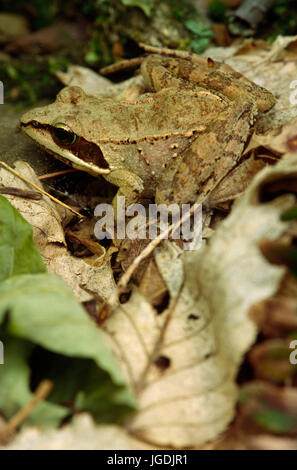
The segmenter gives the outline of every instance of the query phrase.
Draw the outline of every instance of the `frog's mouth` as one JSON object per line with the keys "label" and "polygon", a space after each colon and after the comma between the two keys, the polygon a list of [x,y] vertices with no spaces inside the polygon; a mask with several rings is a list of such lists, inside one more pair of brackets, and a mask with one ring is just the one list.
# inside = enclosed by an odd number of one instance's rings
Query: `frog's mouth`
{"label": "frog's mouth", "polygon": [[84,171],[95,176],[102,174],[110,174],[110,169],[108,163],[107,163],[99,146],[80,137],[74,135],[73,141],[66,141],[65,138],[58,141],[57,136],[58,136],[56,127],[46,124],[40,124],[33,121],[26,123],[21,122],[21,127],[25,133],[46,151],[73,168]]}

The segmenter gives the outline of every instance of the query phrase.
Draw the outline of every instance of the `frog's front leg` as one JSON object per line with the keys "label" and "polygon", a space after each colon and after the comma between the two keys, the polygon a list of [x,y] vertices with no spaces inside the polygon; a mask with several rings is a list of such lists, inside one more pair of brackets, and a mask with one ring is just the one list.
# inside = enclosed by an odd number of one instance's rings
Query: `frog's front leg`
{"label": "frog's front leg", "polygon": [[119,187],[119,189],[113,201],[114,209],[116,206],[116,201],[118,196],[125,196],[125,207],[136,202],[139,200],[140,196],[144,189],[144,186],[141,178],[129,171],[124,169],[115,169],[108,174],[103,176],[107,181]]}
{"label": "frog's front leg", "polygon": [[166,170],[161,179],[156,192],[156,202],[169,204],[175,202],[179,204],[196,202],[203,203],[220,182],[237,164],[240,158],[252,124],[257,113],[257,105],[243,98],[236,101],[231,101],[227,110],[219,114],[214,122],[190,144],[181,156],[179,162],[175,160]]}

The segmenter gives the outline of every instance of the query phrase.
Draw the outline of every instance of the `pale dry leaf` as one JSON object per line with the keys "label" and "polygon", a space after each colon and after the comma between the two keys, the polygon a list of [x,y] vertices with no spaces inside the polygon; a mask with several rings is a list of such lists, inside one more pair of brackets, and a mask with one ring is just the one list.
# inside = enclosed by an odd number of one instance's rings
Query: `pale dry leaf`
{"label": "pale dry leaf", "polygon": [[[49,243],[57,243],[66,246],[64,234],[61,224],[61,214],[55,204],[45,195],[39,200],[34,200],[6,194],[5,196],[11,203],[23,216],[32,226],[34,230],[34,241],[40,248]],[[5,187],[11,187],[29,191],[37,191],[32,187],[17,177],[6,169],[1,167],[0,172],[0,183]],[[27,162],[17,160],[14,164],[15,170],[30,181],[42,188],[42,184],[37,177],[34,171]],[[63,212],[65,211],[63,207]]]}
{"label": "pale dry leaf", "polygon": [[66,72],[60,71],[61,70],[55,72],[56,77],[66,86],[78,86],[82,88],[86,94],[94,96],[112,96],[117,93],[115,91],[114,85],[111,81],[104,77],[98,74],[90,68],[74,65],[70,65]]}
{"label": "pale dry leaf", "polygon": [[211,239],[209,244],[194,252],[183,253],[175,246],[168,243],[157,251],[156,260],[161,274],[170,292],[171,301],[168,309],[158,314],[136,289],[127,303],[120,305],[104,326],[112,347],[138,400],[139,410],[127,424],[128,431],[139,439],[154,445],[169,445],[175,447],[196,447],[216,438],[227,426],[233,418],[237,397],[236,375],[244,354],[248,351],[257,334],[257,328],[247,314],[251,305],[275,293],[285,272],[284,268],[269,264],[259,251],[258,244],[262,238],[278,238],[288,225],[280,220],[280,214],[294,203],[295,199],[291,194],[264,204],[258,198],[259,189],[263,183],[289,174],[297,176],[297,157],[263,170],[255,179],[245,195],[236,204],[231,213],[220,226]]}
{"label": "pale dry leaf", "polygon": [[138,98],[139,95],[144,92],[144,85],[142,76],[133,77],[122,82],[116,84],[104,77],[98,74],[89,68],[75,65],[68,66],[67,72],[57,71],[55,75],[65,86],[79,86],[87,94],[96,97],[104,97],[133,100]]}
{"label": "pale dry leaf", "polygon": [[26,428],[19,433],[9,445],[0,447],[1,450],[111,450],[115,449],[119,450],[132,449],[132,443],[128,435],[125,431],[118,426],[114,425],[108,425],[96,426],[91,417],[87,414],[82,414],[75,417],[71,423],[58,430],[53,429],[49,430],[42,430],[37,427],[30,427]]}
{"label": "pale dry leaf", "polygon": [[248,154],[252,150],[262,147],[268,149],[268,150],[277,154],[282,155],[290,152],[295,153],[297,149],[297,118],[294,119],[280,128],[279,132],[275,135],[274,133],[269,133],[266,135],[259,135],[255,133],[252,136],[249,143],[244,152],[244,154]]}
{"label": "pale dry leaf", "polygon": [[272,60],[276,61],[282,59],[284,55],[285,50],[289,47],[290,48],[294,47],[296,52],[297,39],[297,35],[293,36],[287,36],[279,35],[275,40],[272,45],[270,52],[270,56]]}
{"label": "pale dry leaf", "polygon": [[23,428],[7,445],[0,446],[0,450],[153,450],[157,448],[137,440],[124,429],[117,425],[104,424],[100,425],[96,425],[90,415],[86,413],[81,413],[73,418],[71,422],[60,429],[52,429],[48,430],[39,428],[35,426]]}
{"label": "pale dry leaf", "polygon": [[[100,266],[90,265],[81,258],[74,257],[68,251],[65,240],[61,217],[65,215],[65,209],[54,203],[46,196],[37,201],[9,195],[4,195],[11,203],[33,227],[33,239],[38,248],[49,271],[61,276],[72,289],[74,294],[79,301],[85,301],[90,299],[91,295],[80,286],[86,287],[89,292],[93,292],[104,299],[109,297],[115,288],[115,284],[108,256],[105,257]],[[32,187],[15,176],[3,167],[0,171],[0,182],[3,186],[23,189],[32,191]],[[28,163],[20,161],[15,163],[16,170],[32,182],[42,187],[41,183],[38,179],[34,171]]]}
{"label": "pale dry leaf", "polygon": [[246,437],[244,435],[244,443],[247,451],[248,450],[297,450],[297,443],[296,438],[285,437],[277,436],[270,434],[254,434],[256,435]]}
{"label": "pale dry leaf", "polygon": [[215,60],[221,61],[225,61],[237,55],[241,56],[246,54],[250,58],[251,56],[256,54],[258,59],[262,56],[266,58],[268,45],[266,41],[260,40],[255,40],[255,38],[241,38],[234,42],[229,47],[223,46],[219,47],[215,46],[212,46],[205,50],[202,55],[207,57],[208,56],[212,57]]}

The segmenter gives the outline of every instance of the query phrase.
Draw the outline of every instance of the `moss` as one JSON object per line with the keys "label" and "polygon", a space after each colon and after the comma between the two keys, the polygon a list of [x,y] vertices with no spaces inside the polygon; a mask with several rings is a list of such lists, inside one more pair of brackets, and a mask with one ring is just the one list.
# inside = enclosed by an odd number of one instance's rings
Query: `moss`
{"label": "moss", "polygon": [[0,64],[0,74],[5,84],[5,102],[16,102],[22,107],[28,104],[33,105],[37,103],[41,99],[46,98],[53,99],[61,87],[53,75],[56,70],[64,69],[68,63],[64,60],[57,61],[55,58],[45,58],[34,63],[34,58],[13,59],[9,64]]}
{"label": "moss", "polygon": [[223,1],[219,0],[213,0],[209,3],[208,7],[208,11],[210,18],[217,22],[221,23],[225,22],[226,18],[225,14],[228,8],[226,4]]}
{"label": "moss", "polygon": [[278,35],[292,35],[296,34],[297,30],[297,15],[296,6],[292,0],[279,0],[274,6],[271,11],[267,22],[269,22],[271,26],[268,29],[268,39],[271,43]]}

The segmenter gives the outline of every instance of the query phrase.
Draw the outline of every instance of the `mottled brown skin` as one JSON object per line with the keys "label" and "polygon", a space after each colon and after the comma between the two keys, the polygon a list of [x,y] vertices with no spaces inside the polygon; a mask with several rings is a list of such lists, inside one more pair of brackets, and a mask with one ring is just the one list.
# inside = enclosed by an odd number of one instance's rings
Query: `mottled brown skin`
{"label": "mottled brown skin", "polygon": [[[33,110],[23,116],[21,124],[26,133],[49,152],[71,165],[95,175],[102,174],[106,179],[120,188],[119,193],[127,196],[127,205],[144,196],[155,196],[158,203],[204,202],[221,181],[238,164],[251,127],[258,112],[268,111],[275,103],[273,95],[250,81],[229,67],[198,56],[193,60],[152,55],[147,57],[142,64],[141,70],[148,92],[135,101],[120,102],[110,98],[95,98],[87,95],[78,87],[68,87],[61,91],[54,104]],[[80,138],[72,145],[63,145],[53,138],[53,130],[61,122]]]}

